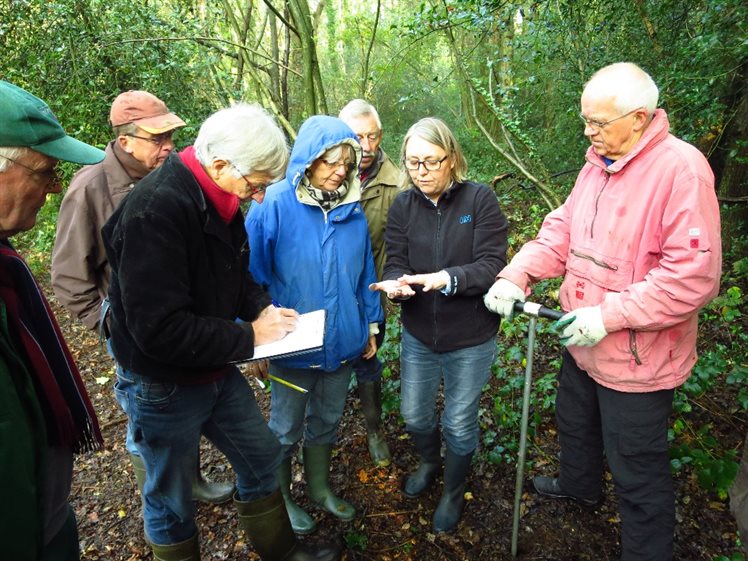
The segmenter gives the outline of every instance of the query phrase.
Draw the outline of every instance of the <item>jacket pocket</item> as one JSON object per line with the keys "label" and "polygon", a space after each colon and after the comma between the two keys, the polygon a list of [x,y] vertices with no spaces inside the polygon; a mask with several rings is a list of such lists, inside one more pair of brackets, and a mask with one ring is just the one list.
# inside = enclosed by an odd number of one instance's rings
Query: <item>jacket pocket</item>
{"label": "jacket pocket", "polygon": [[620,292],[624,290],[631,284],[633,276],[633,263],[628,260],[612,257],[588,248],[575,247],[570,249],[567,261],[567,270],[577,276],[588,280],[607,291]]}

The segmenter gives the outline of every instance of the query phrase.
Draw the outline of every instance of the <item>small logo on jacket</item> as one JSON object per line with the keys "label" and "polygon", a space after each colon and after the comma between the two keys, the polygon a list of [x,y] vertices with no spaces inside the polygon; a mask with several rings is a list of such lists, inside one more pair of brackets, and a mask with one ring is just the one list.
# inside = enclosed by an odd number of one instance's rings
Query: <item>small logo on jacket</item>
{"label": "small logo on jacket", "polygon": [[468,214],[459,217],[459,223],[462,224],[466,224],[471,222],[472,220],[472,215]]}

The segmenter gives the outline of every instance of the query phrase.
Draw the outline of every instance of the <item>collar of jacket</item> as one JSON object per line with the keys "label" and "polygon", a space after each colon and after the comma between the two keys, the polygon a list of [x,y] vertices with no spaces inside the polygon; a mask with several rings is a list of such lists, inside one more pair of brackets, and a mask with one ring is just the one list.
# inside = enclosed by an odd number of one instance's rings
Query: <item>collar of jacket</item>
{"label": "collar of jacket", "polygon": [[602,157],[597,154],[592,146],[589,147],[586,154],[586,160],[591,164],[612,174],[622,171],[626,166],[640,154],[646,153],[668,137],[669,133],[669,121],[666,112],[661,108],[656,110],[652,119],[641,137],[628,153],[622,158],[614,162],[610,166],[606,166],[605,162]]}

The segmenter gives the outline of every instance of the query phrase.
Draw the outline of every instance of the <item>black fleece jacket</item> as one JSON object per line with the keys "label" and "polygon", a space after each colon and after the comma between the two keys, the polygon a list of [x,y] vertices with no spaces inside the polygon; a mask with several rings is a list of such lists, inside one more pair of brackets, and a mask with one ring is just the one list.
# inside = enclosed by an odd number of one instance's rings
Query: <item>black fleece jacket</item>
{"label": "black fleece jacket", "polygon": [[176,153],[172,153],[162,166],[139,182],[108,221],[102,230],[107,255],[112,268],[112,280],[109,293],[111,304],[110,326],[112,347],[117,360],[125,369],[163,381],[192,383],[212,378],[229,362],[251,357],[254,351],[254,333],[250,323],[235,323],[236,317],[251,322],[271,303],[271,298],[252,278],[248,271],[248,244],[242,216],[239,210],[230,224],[226,224],[206,199],[200,186]]}
{"label": "black fleece jacket", "polygon": [[439,291],[424,292],[416,285],[416,295],[403,301],[401,319],[406,330],[434,352],[447,352],[483,343],[496,334],[501,317],[488,311],[483,302],[483,296],[494,283],[496,275],[506,264],[507,234],[507,220],[501,211],[495,194],[487,186],[470,182],[453,184],[440,198],[436,206],[415,187],[401,193],[396,198],[389,211],[385,237],[387,258],[383,276],[384,280],[396,279],[404,274],[431,273],[446,270],[451,279],[451,291],[447,296]]}

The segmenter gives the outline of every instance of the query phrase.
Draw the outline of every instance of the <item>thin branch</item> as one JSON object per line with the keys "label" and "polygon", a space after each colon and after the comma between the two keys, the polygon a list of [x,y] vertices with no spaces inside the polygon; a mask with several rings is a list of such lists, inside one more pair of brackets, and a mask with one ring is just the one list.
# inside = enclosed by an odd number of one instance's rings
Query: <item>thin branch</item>
{"label": "thin branch", "polygon": [[[104,44],[103,47],[108,47],[114,45],[129,43],[146,42],[171,41],[194,41],[199,43],[204,42],[215,42],[227,44],[239,49],[248,51],[277,65],[294,74],[299,77],[301,77],[300,73],[284,65],[280,62],[264,54],[244,45],[238,44],[232,41],[218,38],[195,36],[185,36],[183,37],[167,37],[145,38],[125,39]],[[221,51],[227,56],[232,56],[229,52]]]}
{"label": "thin branch", "polygon": [[285,18],[277,10],[271,3],[269,0],[263,0],[265,5],[267,6],[269,10],[273,12],[283,23],[286,27],[290,30],[299,38],[301,37],[297,29]]}

